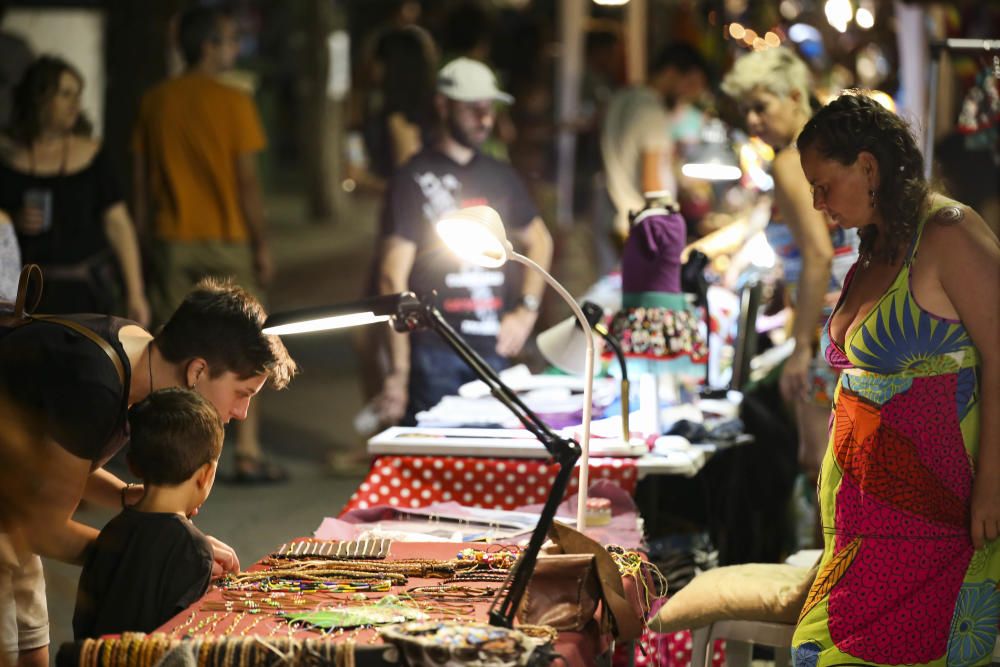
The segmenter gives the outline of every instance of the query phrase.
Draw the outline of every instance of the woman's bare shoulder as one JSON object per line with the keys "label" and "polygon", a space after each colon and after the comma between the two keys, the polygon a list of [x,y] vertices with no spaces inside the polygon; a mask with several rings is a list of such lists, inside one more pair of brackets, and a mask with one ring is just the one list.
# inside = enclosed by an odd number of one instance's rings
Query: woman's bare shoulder
{"label": "woman's bare shoulder", "polygon": [[921,250],[925,257],[929,255],[943,258],[962,255],[974,246],[996,246],[998,242],[996,235],[978,212],[963,203],[951,200],[944,200],[943,195],[931,194],[929,200],[930,205],[945,203],[931,217],[927,222],[922,235]]}
{"label": "woman's bare shoulder", "polygon": [[80,171],[88,167],[93,161],[101,146],[100,142],[92,138],[84,136],[73,136],[70,140],[66,171],[72,173]]}

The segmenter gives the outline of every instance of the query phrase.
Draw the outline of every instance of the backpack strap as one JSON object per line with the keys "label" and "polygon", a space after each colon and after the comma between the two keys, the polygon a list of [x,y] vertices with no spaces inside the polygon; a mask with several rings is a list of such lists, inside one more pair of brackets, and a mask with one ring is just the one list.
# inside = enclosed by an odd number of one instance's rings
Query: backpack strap
{"label": "backpack strap", "polygon": [[[84,336],[103,350],[114,366],[121,386],[125,386],[125,372],[122,360],[110,343],[88,328],[75,321],[62,317],[52,315],[32,314],[41,299],[43,283],[43,277],[41,269],[37,264],[26,264],[21,271],[13,313],[3,317],[3,325],[12,328],[22,326],[33,321],[42,321],[54,323],[70,329]],[[36,279],[38,286],[29,307],[28,301],[31,285]]]}
{"label": "backpack strap", "polygon": [[125,383],[125,372],[123,362],[118,354],[108,341],[103,338],[90,329],[72,320],[56,316],[48,315],[32,315],[29,319],[40,321],[55,323],[70,329],[82,335],[97,345],[105,352],[114,366],[121,386],[124,387]]}
{"label": "backpack strap", "polygon": [[[36,264],[26,264],[22,269],[19,279],[13,316],[17,319],[27,319],[38,305],[41,299],[43,285],[44,283],[41,268]],[[28,297],[31,284],[33,279],[37,279],[38,285],[37,291],[35,292],[33,302],[28,307]]]}

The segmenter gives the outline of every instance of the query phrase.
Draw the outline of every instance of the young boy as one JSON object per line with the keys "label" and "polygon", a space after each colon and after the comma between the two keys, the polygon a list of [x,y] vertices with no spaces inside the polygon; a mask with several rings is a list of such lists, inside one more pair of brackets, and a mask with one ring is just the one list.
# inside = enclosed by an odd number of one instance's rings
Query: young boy
{"label": "young boy", "polygon": [[213,571],[212,545],[190,520],[212,490],[223,441],[223,424],[213,405],[194,391],[172,388],[154,392],[130,410],[131,443],[127,458],[132,472],[144,481],[144,496],[134,505],[128,506],[105,526],[87,555],[80,579],[73,625],[76,640],[127,631],[151,632],[198,599],[207,589]]}

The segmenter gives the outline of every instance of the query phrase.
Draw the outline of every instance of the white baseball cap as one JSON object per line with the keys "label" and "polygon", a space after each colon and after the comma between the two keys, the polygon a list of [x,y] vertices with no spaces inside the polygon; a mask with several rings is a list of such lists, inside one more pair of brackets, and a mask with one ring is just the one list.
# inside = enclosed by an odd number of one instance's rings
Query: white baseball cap
{"label": "white baseball cap", "polygon": [[489,67],[482,63],[468,58],[461,57],[451,61],[439,71],[437,82],[437,90],[445,96],[456,101],[471,102],[486,100],[498,101],[509,104],[515,100],[512,96],[498,88],[496,77]]}

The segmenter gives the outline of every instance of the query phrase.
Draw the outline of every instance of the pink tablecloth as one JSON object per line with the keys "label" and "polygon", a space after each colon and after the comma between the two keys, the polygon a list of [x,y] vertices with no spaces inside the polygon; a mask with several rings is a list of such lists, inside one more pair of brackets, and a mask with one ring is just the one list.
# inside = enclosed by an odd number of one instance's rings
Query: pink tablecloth
{"label": "pink tablecloth", "polygon": [[[409,508],[423,507],[433,503],[454,501],[468,506],[492,509],[512,510],[521,506],[545,502],[559,467],[548,460],[525,459],[418,456],[384,456],[374,460],[368,475],[340,513],[381,505]],[[590,458],[589,473],[591,481],[609,480],[633,496],[637,483],[637,471],[635,458]],[[566,496],[575,494],[578,487],[578,477],[573,475]]]}

